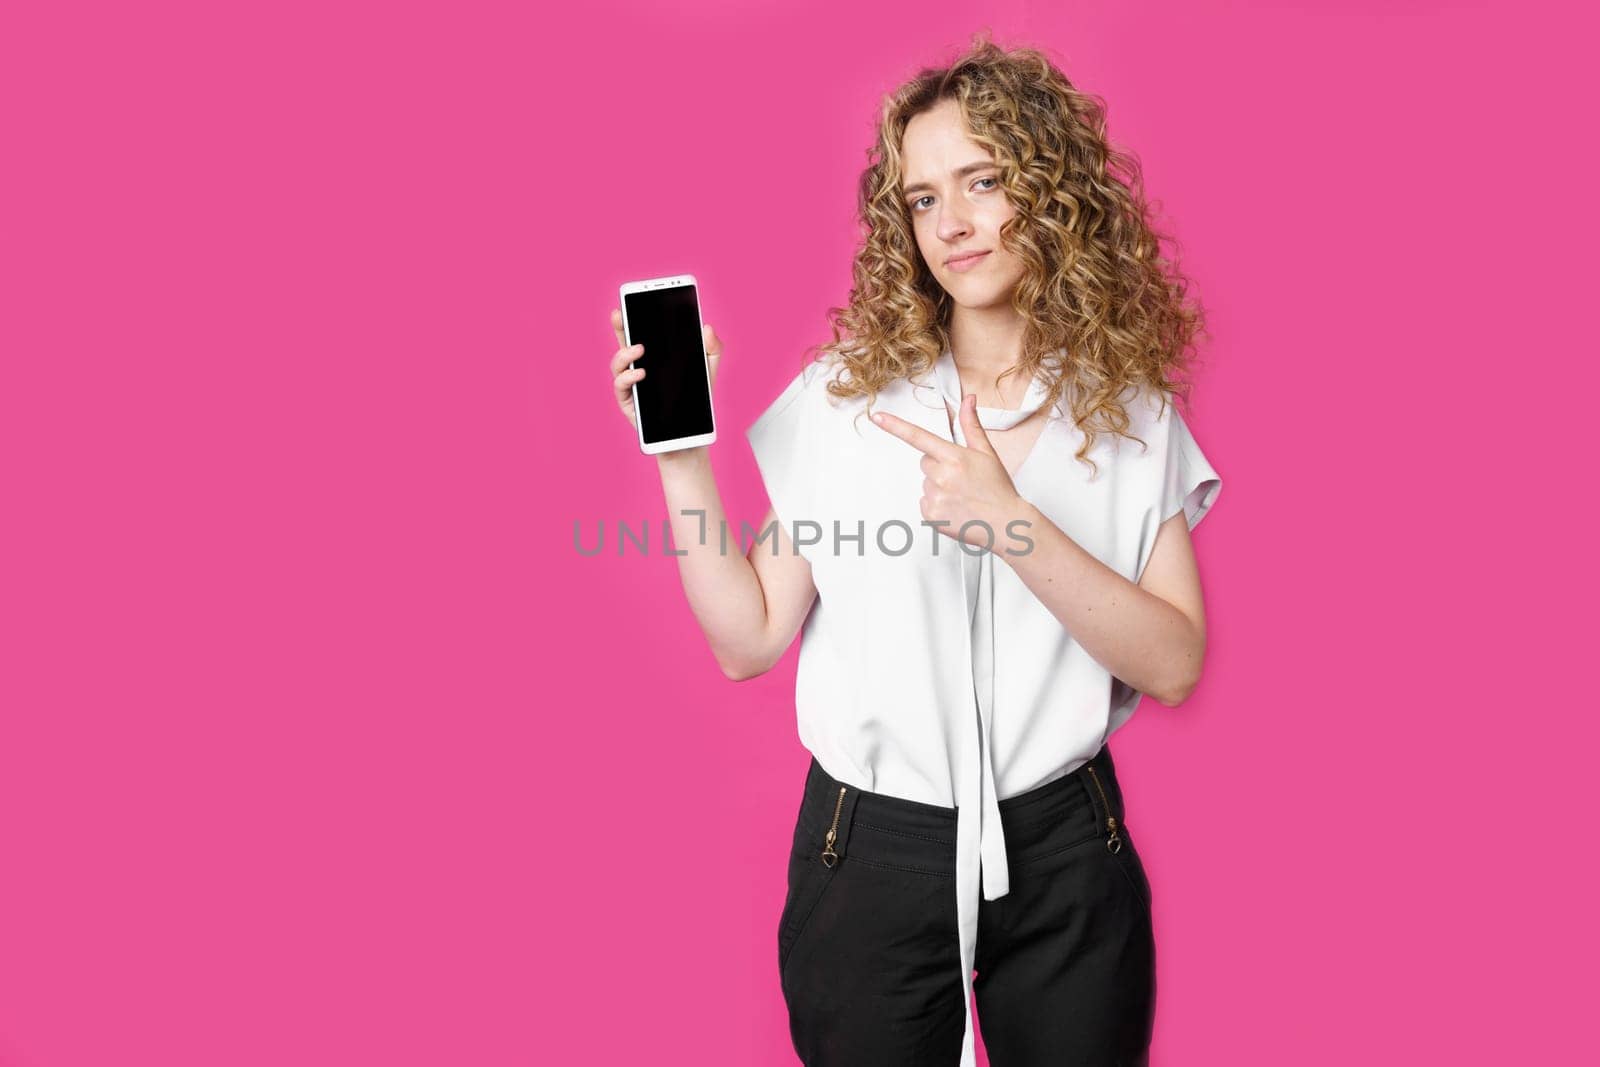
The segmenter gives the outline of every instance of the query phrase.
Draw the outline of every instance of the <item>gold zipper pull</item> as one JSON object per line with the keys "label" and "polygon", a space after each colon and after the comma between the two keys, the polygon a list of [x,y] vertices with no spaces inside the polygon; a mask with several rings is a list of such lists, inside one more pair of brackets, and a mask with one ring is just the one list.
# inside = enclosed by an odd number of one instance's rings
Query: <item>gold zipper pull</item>
{"label": "gold zipper pull", "polygon": [[836,838],[838,824],[847,787],[840,787],[832,823],[826,834],[824,848],[821,854],[823,864],[831,869],[836,864],[838,857],[832,846]]}
{"label": "gold zipper pull", "polygon": [[1111,809],[1104,790],[1099,781],[1098,776],[1092,764],[1085,765],[1100,795],[1102,803],[1107,813],[1106,821],[1108,836],[1106,846],[1109,852],[1116,853],[1120,851],[1122,843],[1117,831],[1117,821],[1111,813]]}

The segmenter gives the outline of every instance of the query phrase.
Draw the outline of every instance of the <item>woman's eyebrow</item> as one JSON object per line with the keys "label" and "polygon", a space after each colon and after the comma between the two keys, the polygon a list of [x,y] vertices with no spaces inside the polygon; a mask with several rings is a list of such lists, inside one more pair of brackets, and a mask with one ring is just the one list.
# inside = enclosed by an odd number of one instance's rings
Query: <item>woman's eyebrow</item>
{"label": "woman's eyebrow", "polygon": [[[960,178],[976,171],[995,166],[994,162],[990,160],[983,160],[969,163],[959,167],[951,172],[953,177]],[[918,182],[902,187],[902,195],[908,195],[916,191],[932,190],[932,186],[925,182]]]}

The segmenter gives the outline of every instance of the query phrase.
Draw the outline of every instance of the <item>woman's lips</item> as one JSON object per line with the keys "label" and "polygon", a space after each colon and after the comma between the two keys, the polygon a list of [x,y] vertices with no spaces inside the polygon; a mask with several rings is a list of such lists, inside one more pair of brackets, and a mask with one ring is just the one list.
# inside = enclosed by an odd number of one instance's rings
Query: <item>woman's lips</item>
{"label": "woman's lips", "polygon": [[989,252],[984,252],[949,261],[947,265],[949,269],[955,272],[964,272],[983,262]]}

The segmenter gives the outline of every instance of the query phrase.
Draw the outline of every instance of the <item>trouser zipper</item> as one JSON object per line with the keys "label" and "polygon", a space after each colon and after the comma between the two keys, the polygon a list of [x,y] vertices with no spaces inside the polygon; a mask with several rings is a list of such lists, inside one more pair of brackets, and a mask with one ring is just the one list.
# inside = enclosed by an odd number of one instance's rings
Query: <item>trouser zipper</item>
{"label": "trouser zipper", "polygon": [[836,864],[838,857],[832,846],[836,838],[838,824],[847,787],[840,786],[832,823],[826,834],[824,849],[821,854],[823,864],[830,868]]}
{"label": "trouser zipper", "polygon": [[1108,833],[1108,838],[1106,844],[1108,851],[1115,853],[1120,851],[1122,842],[1118,834],[1116,818],[1112,815],[1110,805],[1092,763],[1085,766],[1099,793],[1106,813],[1106,822]]}

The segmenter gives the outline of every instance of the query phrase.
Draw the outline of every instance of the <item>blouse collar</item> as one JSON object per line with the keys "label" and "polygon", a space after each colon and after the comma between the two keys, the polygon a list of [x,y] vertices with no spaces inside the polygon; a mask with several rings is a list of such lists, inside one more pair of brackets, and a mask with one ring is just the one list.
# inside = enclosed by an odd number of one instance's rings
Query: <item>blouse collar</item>
{"label": "blouse collar", "polygon": [[[1024,421],[1043,406],[1048,394],[1048,386],[1042,374],[1036,373],[1030,382],[1018,409],[978,406],[977,413],[980,425],[985,429],[996,430],[1008,429]],[[933,383],[952,410],[959,412],[961,408],[962,392],[959,373],[950,350],[946,348],[935,362],[932,375]]]}

